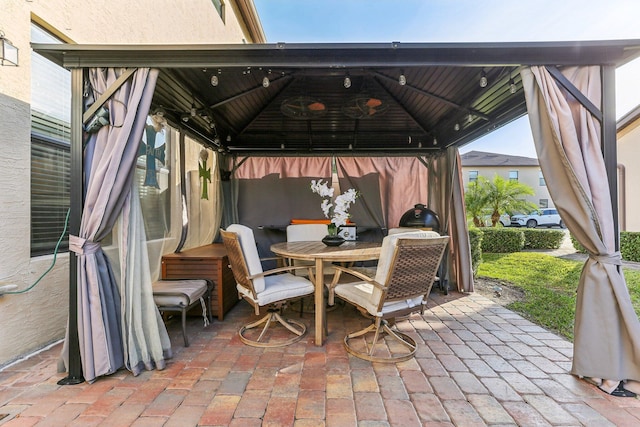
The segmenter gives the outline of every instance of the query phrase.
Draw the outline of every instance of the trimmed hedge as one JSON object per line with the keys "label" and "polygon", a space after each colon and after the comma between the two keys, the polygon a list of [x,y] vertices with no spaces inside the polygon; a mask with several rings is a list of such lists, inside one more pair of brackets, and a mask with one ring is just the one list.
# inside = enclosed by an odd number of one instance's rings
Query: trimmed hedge
{"label": "trimmed hedge", "polygon": [[[620,251],[624,261],[640,262],[640,232],[620,232]],[[587,253],[586,249],[579,243],[571,233],[571,240],[576,251],[580,253]]]}
{"label": "trimmed hedge", "polygon": [[573,245],[573,246],[578,253],[581,253],[586,254],[587,252],[585,248],[581,245],[573,235],[574,234],[570,234],[571,241]]}
{"label": "trimmed hedge", "polygon": [[483,234],[481,230],[473,227],[468,229],[470,243],[471,255],[472,268],[473,276],[476,277],[479,265],[482,261],[482,251],[481,247],[483,238]]}
{"label": "trimmed hedge", "polygon": [[483,228],[481,231],[483,235],[481,243],[482,252],[495,253],[508,253],[517,252],[523,249],[525,240],[523,230],[498,227],[490,227],[488,228]]}
{"label": "trimmed hedge", "polygon": [[640,262],[640,232],[620,232],[620,249],[622,256],[623,260],[636,262]]}
{"label": "trimmed hedge", "polygon": [[530,229],[526,228],[521,231],[524,233],[524,249],[557,249],[561,246],[564,236],[564,230],[552,230]]}

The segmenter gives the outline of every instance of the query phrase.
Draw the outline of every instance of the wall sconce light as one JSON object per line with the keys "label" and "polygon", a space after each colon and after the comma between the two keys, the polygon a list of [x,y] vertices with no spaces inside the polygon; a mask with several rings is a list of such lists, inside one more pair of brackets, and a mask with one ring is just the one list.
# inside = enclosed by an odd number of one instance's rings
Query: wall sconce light
{"label": "wall sconce light", "polygon": [[8,65],[18,66],[18,48],[13,45],[8,39],[6,39],[3,31],[0,31],[0,62],[3,66]]}
{"label": "wall sconce light", "polygon": [[488,84],[488,80],[485,71],[483,70],[481,74],[480,80],[479,83],[480,87],[485,88]]}
{"label": "wall sconce light", "polygon": [[347,74],[346,76],[345,76],[343,84],[345,88],[350,88],[352,83],[348,73]]}

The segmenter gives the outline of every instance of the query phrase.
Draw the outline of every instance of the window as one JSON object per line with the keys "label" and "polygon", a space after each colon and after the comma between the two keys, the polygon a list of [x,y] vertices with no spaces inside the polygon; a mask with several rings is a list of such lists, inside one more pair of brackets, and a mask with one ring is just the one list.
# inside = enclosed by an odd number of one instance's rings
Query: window
{"label": "window", "polygon": [[518,182],[519,178],[518,177],[518,171],[509,171],[509,181],[514,182]]}
{"label": "window", "polygon": [[548,199],[539,199],[539,207],[542,208],[548,208]]}
{"label": "window", "polygon": [[539,186],[546,186],[546,183],[543,175],[541,171],[539,173]]}
{"label": "window", "polygon": [[224,0],[212,0],[212,2],[216,10],[220,16],[223,22],[225,22],[225,5]]}
{"label": "window", "polygon": [[[71,110],[70,89],[71,83],[70,72],[60,67],[34,52],[31,52],[31,81],[31,255],[35,256],[52,253],[63,230],[67,211],[69,207],[70,162],[70,114]],[[37,25],[31,24],[31,41],[37,43],[61,43],[61,41]],[[68,250],[68,236],[64,236],[59,249]]]}
{"label": "window", "polygon": [[477,182],[478,176],[478,171],[469,171],[469,182]]}

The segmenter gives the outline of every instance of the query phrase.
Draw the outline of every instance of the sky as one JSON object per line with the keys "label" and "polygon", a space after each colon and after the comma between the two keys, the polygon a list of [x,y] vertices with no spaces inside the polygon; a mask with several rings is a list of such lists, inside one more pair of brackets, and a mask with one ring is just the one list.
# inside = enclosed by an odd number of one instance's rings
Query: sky
{"label": "sky", "polygon": [[[389,42],[393,41],[426,43],[435,42],[506,42],[640,39],[640,26],[637,21],[640,14],[640,0],[533,0],[525,1],[482,0],[254,0],[268,43],[285,42],[290,43]],[[527,117],[523,117],[461,148],[461,153],[474,150],[537,158]],[[640,104],[640,58],[616,69],[616,117],[620,118]]]}

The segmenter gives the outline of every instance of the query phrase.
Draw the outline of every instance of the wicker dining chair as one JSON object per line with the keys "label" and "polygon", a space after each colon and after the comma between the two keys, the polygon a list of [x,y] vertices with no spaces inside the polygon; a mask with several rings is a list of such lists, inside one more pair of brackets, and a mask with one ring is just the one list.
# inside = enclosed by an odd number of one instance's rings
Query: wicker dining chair
{"label": "wicker dining chair", "polygon": [[[283,317],[281,313],[286,304],[308,295],[312,295],[315,289],[313,283],[306,278],[290,273],[297,269],[307,269],[310,276],[312,274],[311,267],[299,267],[287,266],[263,271],[252,229],[241,224],[232,224],[225,230],[220,230],[229,260],[231,269],[237,284],[237,289],[240,297],[250,303],[254,308],[256,316],[260,314],[261,308],[266,308],[267,314],[258,320],[242,326],[239,332],[240,340],[248,345],[259,347],[278,347],[288,345],[300,340],[306,334],[306,325],[301,322]],[[278,339],[274,337],[275,333],[270,335],[267,334],[272,324],[279,324],[283,326],[295,336],[289,339]],[[246,331],[262,326],[262,330],[257,338],[249,336]]]}
{"label": "wicker dining chair", "polygon": [[395,319],[418,311],[423,312],[444,252],[449,240],[448,236],[433,236],[431,232],[413,231],[384,237],[375,278],[370,278],[360,272],[338,266],[334,267],[339,271],[357,277],[361,281],[336,285],[334,289],[336,296],[353,305],[364,314],[373,319],[373,323],[361,330],[347,334],[344,339],[344,346],[350,354],[366,360],[381,362],[401,362],[413,357],[416,351],[416,340],[394,328]]}

